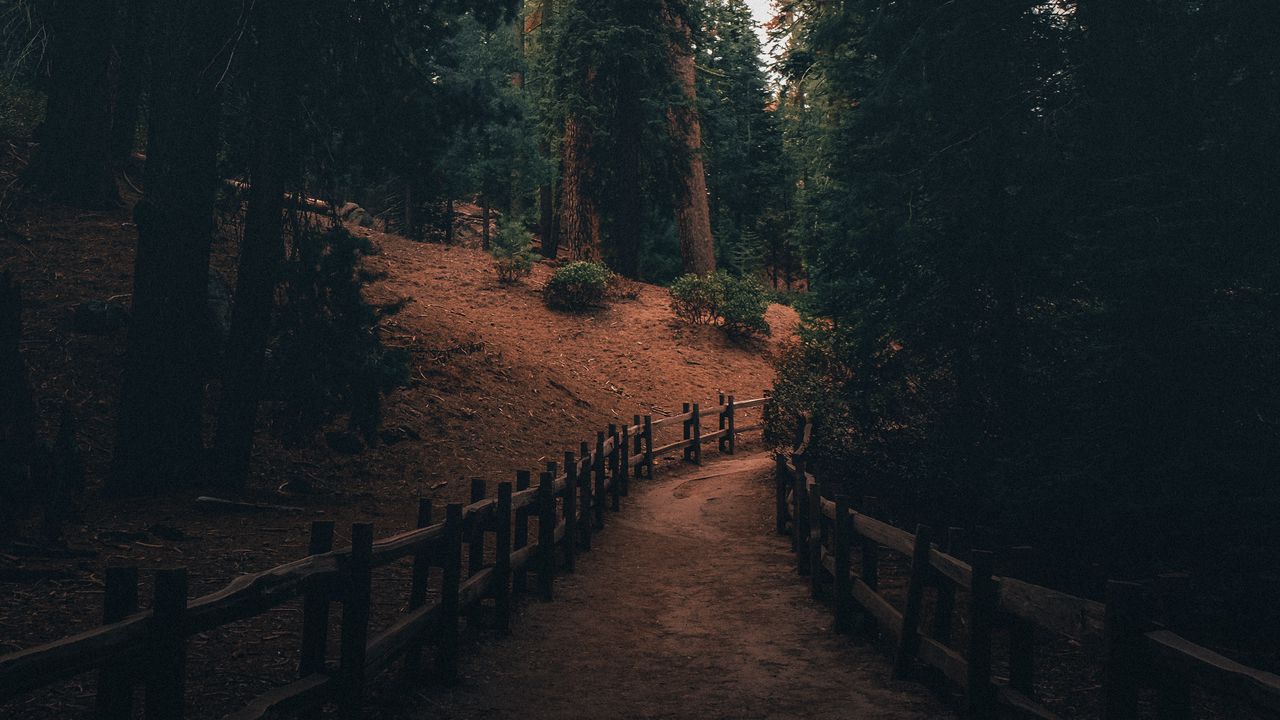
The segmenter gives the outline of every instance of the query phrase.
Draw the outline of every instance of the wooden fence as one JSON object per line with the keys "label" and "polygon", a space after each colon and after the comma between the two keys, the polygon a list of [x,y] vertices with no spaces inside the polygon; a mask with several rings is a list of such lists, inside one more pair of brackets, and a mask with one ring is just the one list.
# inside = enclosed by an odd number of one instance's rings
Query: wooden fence
{"label": "wooden fence", "polygon": [[[448,504],[442,522],[437,522],[431,501],[419,500],[417,528],[375,541],[372,523],[353,524],[349,549],[333,549],[334,523],[312,523],[308,557],[238,578],[219,591],[189,600],[185,568],[157,571],[151,609],[139,612],[137,568],[107,569],[103,623],[101,627],[0,657],[0,703],[90,670],[98,673],[94,717],[117,720],[134,717],[134,686],[143,685],[143,716],[149,720],[179,720],[184,716],[186,639],[266,612],[291,600],[302,599],[299,679],[260,696],[226,718],[240,720],[285,715],[315,717],[326,703],[336,703],[341,718],[359,717],[367,682],[402,659],[406,673],[418,672],[430,654],[436,676],[448,683],[457,677],[460,617],[474,621],[479,604],[492,600],[494,624],[500,632],[508,628],[514,595],[534,591],[546,601],[552,598],[557,568],[573,569],[576,553],[590,548],[592,534],[603,527],[607,511],[618,511],[632,477],[652,477],[655,457],[681,451],[690,462],[701,462],[702,445],[715,440],[721,453],[734,453],[739,435],[762,426],[738,427],[738,412],[763,407],[768,398],[740,402],[722,395],[718,406],[707,409],[688,403],[680,415],[659,419],[635,416],[632,425],[598,432],[593,443],[564,454],[563,465],[548,463],[535,486],[531,472],[517,471],[514,481],[499,483],[496,496],[488,497],[484,480],[473,481],[470,505]],[[409,611],[378,633],[371,630],[372,570],[402,560],[412,560]],[[335,663],[327,657],[330,608],[335,602],[341,609],[339,651]],[[682,427],[681,440],[655,448],[658,429]],[[434,600],[429,598],[430,569],[439,568],[443,579]],[[704,434],[702,424],[707,415],[718,416],[718,429]],[[494,551],[490,563],[485,552],[487,540]]]}
{"label": "wooden fence", "polygon": [[[865,498],[856,509],[848,495],[836,494],[804,468],[811,432],[809,417],[803,417],[793,454],[776,456],[777,532],[791,535],[799,573],[809,577],[814,597],[830,596],[837,632],[852,632],[857,624],[878,629],[893,650],[894,674],[910,678],[920,666],[931,668],[964,697],[964,711],[971,717],[1055,718],[1054,714],[1035,698],[1035,645],[1047,635],[1070,639],[1102,656],[1103,716],[1109,720],[1130,720],[1139,716],[1140,690],[1155,690],[1154,714],[1162,720],[1183,720],[1192,717],[1192,685],[1242,701],[1265,714],[1280,712],[1280,676],[1247,667],[1189,641],[1149,620],[1143,586],[1131,583],[1110,581],[1105,604],[994,574],[995,556],[989,551],[971,550],[969,563],[957,558],[962,536],[954,527],[944,536],[921,524],[911,533],[870,516],[875,499]],[[881,552],[888,550],[910,559],[910,572],[901,609],[887,600],[879,587]],[[993,634],[1007,632],[1008,681],[993,679]],[[954,620],[964,621],[964,642],[955,642]],[[931,599],[931,617],[925,622],[926,599]]]}

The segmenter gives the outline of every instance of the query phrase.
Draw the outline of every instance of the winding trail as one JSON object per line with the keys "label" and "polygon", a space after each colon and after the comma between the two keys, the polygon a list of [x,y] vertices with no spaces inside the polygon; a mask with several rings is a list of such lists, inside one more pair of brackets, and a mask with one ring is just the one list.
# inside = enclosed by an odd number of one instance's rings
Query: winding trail
{"label": "winding trail", "polygon": [[433,696],[418,717],[466,719],[637,718],[753,719],[758,718],[928,718],[953,716],[917,684],[891,682],[889,662],[875,650],[830,633],[830,613],[808,596],[807,585],[795,576],[787,541],[773,533],[770,456],[756,454],[710,462],[700,468],[660,468],[654,481],[635,481],[622,513],[610,515],[591,552],[579,558],[577,574],[557,577],[555,603],[525,602],[510,637],[493,640],[467,654],[459,686]]}

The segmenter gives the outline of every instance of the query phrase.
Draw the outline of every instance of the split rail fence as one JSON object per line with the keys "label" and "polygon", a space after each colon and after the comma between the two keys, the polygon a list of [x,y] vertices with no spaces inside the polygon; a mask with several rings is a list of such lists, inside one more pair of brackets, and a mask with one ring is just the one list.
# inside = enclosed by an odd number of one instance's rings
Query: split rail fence
{"label": "split rail fence", "polygon": [[[970,563],[958,558],[963,534],[953,527],[945,537],[920,524],[914,534],[872,517],[875,498],[862,498],[856,508],[849,496],[836,493],[804,468],[812,427],[808,417],[802,417],[793,453],[776,455],[776,531],[791,535],[799,573],[809,577],[814,597],[830,596],[837,632],[853,633],[858,626],[878,629],[892,649],[895,676],[912,677],[921,666],[931,668],[963,696],[965,713],[974,718],[1012,717],[1045,719],[1057,716],[1037,700],[1035,690],[1035,647],[1045,636],[1068,638],[1102,655],[1103,715],[1107,720],[1131,720],[1140,716],[1140,696],[1144,690],[1155,690],[1154,713],[1161,720],[1187,720],[1193,716],[1192,685],[1239,701],[1268,716],[1280,712],[1280,676],[1242,665],[1151,622],[1142,585],[1113,581],[1108,583],[1105,604],[994,574],[996,556],[990,551],[970,550]],[[901,610],[889,601],[880,587],[880,566],[886,549],[910,559],[910,573]],[[1008,681],[993,679],[993,650],[1008,648]],[[926,594],[932,592],[931,616],[925,624]],[[1007,642],[992,643],[996,630],[1007,631]],[[964,622],[964,638],[957,643],[956,620]]]}
{"label": "split rail fence", "polygon": [[[721,453],[734,453],[740,434],[762,428],[763,422],[739,428],[739,413],[764,406],[768,397],[741,402],[721,394],[719,406],[704,410],[695,403],[686,404],[679,415],[657,419],[635,415],[632,426],[610,426],[573,452],[564,452],[563,465],[549,462],[534,485],[531,471],[518,471],[513,482],[498,483],[496,496],[489,497],[484,480],[472,480],[471,504],[448,504],[442,521],[437,521],[431,500],[418,501],[417,528],[375,541],[372,523],[353,524],[350,548],[334,550],[334,522],[312,523],[308,557],[239,578],[214,593],[189,600],[186,568],[157,570],[151,609],[139,611],[137,568],[108,568],[105,585],[104,624],[94,629],[0,657],[0,703],[82,673],[98,672],[94,717],[108,720],[134,718],[135,686],[143,686],[142,715],[149,720],[182,720],[186,708],[186,639],[265,613],[289,601],[302,599],[298,680],[260,696],[225,718],[237,720],[284,716],[316,717],[325,705],[333,703],[343,719],[360,717],[368,681],[402,659],[405,673],[418,673],[431,659],[435,676],[447,684],[457,678],[460,647],[459,619],[475,622],[479,605],[491,600],[493,624],[500,633],[508,630],[514,596],[534,592],[544,600],[552,599],[556,572],[572,571],[577,553],[590,549],[593,533],[603,528],[607,512],[618,511],[632,478],[652,478],[655,457],[680,452],[689,462],[700,463],[704,444],[715,441]],[[371,627],[372,570],[403,560],[412,560],[409,611],[376,633]],[[337,659],[328,658],[330,611],[336,603],[341,613]],[[681,439],[655,447],[661,429],[681,427]],[[429,586],[432,568],[440,568],[441,584],[432,599]],[[705,433],[702,426],[714,414],[718,429]],[[485,546],[493,547],[491,563]]]}

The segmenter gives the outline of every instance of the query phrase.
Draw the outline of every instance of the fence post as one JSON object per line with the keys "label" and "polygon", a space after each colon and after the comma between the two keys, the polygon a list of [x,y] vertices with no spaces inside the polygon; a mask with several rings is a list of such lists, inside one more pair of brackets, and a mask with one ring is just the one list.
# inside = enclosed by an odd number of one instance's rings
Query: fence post
{"label": "fence post", "polygon": [[[304,677],[324,671],[329,624],[329,615],[332,593],[329,581],[308,582],[303,592],[303,620],[298,675]],[[332,552],[335,527],[334,521],[314,521],[311,525],[308,554],[313,556]],[[308,720],[321,717],[320,709],[314,709],[299,716]]]}
{"label": "fence post", "polygon": [[[133,712],[133,696],[134,680],[130,668],[121,664],[108,664],[103,666],[99,674],[96,696],[96,718],[103,720],[131,720]],[[110,624],[120,621],[138,611],[139,596],[138,591],[138,571],[136,567],[109,567],[106,571],[105,582],[103,624]]]}
{"label": "fence post", "polygon": [[618,458],[618,490],[624,498],[631,489],[631,428],[626,425],[622,425],[622,437],[617,440],[622,443],[622,451]]}
{"label": "fence post", "polygon": [[[940,573],[936,573],[934,578],[937,586],[937,598],[933,623],[931,630],[931,636],[936,640],[944,644],[950,644],[952,632],[952,616],[954,612],[956,587],[952,582]],[[952,526],[948,531],[944,546],[944,552],[950,555],[954,555],[960,546],[963,530]]]}
{"label": "fence post", "polygon": [[1105,706],[1104,719],[1111,720],[1136,717],[1138,709],[1138,693],[1139,689],[1137,661],[1138,646],[1143,630],[1143,617],[1144,603],[1142,587],[1134,583],[1109,581],[1106,590],[1105,629],[1105,641],[1106,645],[1104,675]]}
{"label": "fence post", "polygon": [[372,523],[355,523],[351,531],[351,550],[346,570],[343,599],[340,652],[341,691],[339,701],[339,715],[344,718],[359,718],[362,712],[365,680],[365,662],[371,606],[371,571],[373,528]]}
{"label": "fence post", "polygon": [[776,530],[779,535],[787,535],[787,525],[789,517],[787,496],[790,483],[786,458],[780,454],[775,454],[775,461]]}
{"label": "fence post", "polygon": [[721,433],[717,440],[717,450],[721,453],[725,453],[726,444],[726,440],[724,431],[726,430],[726,411],[727,409],[725,393],[720,392],[717,399],[718,405],[726,408],[719,411],[717,415],[718,419],[718,429]]}
{"label": "fence post", "polygon": [[161,569],[156,573],[150,632],[150,664],[145,693],[145,717],[149,720],[181,720],[184,715],[185,671],[185,639],[183,625],[187,604],[187,568]]}
{"label": "fence post", "polygon": [[578,527],[581,537],[581,548],[587,552],[591,549],[593,529],[592,515],[596,499],[593,494],[592,475],[596,459],[592,456],[590,444],[584,440],[580,443],[579,464],[579,479],[580,493]]}
{"label": "fence post", "polygon": [[732,394],[728,396],[725,413],[726,417],[727,443],[726,443],[728,454],[733,455],[736,451],[736,443],[735,398]]}
{"label": "fence post", "polygon": [[593,519],[595,529],[603,529],[605,518],[606,473],[607,463],[604,450],[605,442],[605,432],[601,431],[597,433],[593,467],[594,482],[593,501]]}
{"label": "fence post", "polygon": [[852,532],[852,522],[849,513],[850,506],[848,497],[842,494],[835,497],[835,519],[833,531],[834,569],[833,576],[833,586],[835,622],[835,630],[840,633],[848,633],[852,630],[853,606],[850,559]]}
{"label": "fence post", "polygon": [[[691,440],[692,436],[691,419],[686,419],[682,421],[682,440],[687,442]],[[692,444],[686,444],[682,451],[684,461],[689,462],[692,460]],[[691,414],[691,403],[682,403],[682,414]]]}
{"label": "fence post", "polygon": [[443,683],[452,684],[457,682],[459,637],[458,625],[462,564],[461,560],[464,530],[463,523],[463,506],[459,503],[451,503],[446,507],[445,540],[441,594],[441,615],[439,641],[437,647],[436,670]]}
{"label": "fence post", "polygon": [[[416,552],[413,557],[411,587],[408,607],[410,611],[418,608],[425,604],[429,582],[431,553],[424,548]],[[430,499],[419,498],[415,528],[422,529],[429,527],[433,519],[433,503]]]}
{"label": "fence post", "polygon": [[609,478],[616,478],[618,474],[618,436],[619,434],[618,425],[614,423],[609,423],[606,432],[607,435],[606,440],[612,443],[610,451],[607,455],[609,461],[608,468]]}
{"label": "fence post", "polygon": [[970,717],[982,719],[995,717],[994,698],[990,679],[992,659],[991,638],[998,599],[996,582],[993,577],[994,558],[990,552],[974,550],[971,559],[972,577],[968,650],[966,659],[968,663],[966,697]]}
{"label": "fence post", "polygon": [[699,404],[693,402],[692,409],[693,416],[690,421],[691,425],[693,445],[692,446],[692,458],[695,465],[702,465],[702,445],[701,418]]}
{"label": "fence post", "polygon": [[511,603],[511,584],[512,516],[512,483],[503,481],[498,486],[495,523],[496,523],[495,558],[495,624],[498,631],[503,634],[509,633],[510,627]]}
{"label": "fence post", "polygon": [[579,476],[576,459],[572,452],[565,452],[564,457],[564,472],[566,480],[563,503],[563,514],[565,525],[564,550],[564,566],[567,572],[575,572],[576,549],[579,542],[577,524],[577,499],[579,491]]}
{"label": "fence post", "polygon": [[[514,511],[513,551],[525,548],[528,544],[529,507],[527,504]],[[513,593],[522,593],[527,592],[527,562],[526,566],[514,572],[512,582]],[[525,469],[516,472],[515,488],[517,492],[528,490],[531,485],[531,473]]]}
{"label": "fence post", "polygon": [[931,574],[930,553],[933,532],[930,526],[917,525],[914,541],[911,570],[899,641],[894,664],[894,676],[901,679],[908,677],[913,667],[919,649],[920,641],[918,631],[923,605],[923,598],[927,582]]}
{"label": "fence post", "polygon": [[810,581],[811,587],[811,594],[815,599],[821,596],[821,587],[825,571],[821,558],[824,547],[822,530],[824,522],[824,516],[821,505],[822,495],[820,486],[816,484],[807,491],[808,508],[807,519]]}
{"label": "fence post", "polygon": [[[631,453],[635,458],[643,458],[643,442],[645,434],[643,421],[640,415],[636,414],[633,418],[632,426],[636,428],[636,432],[633,434],[632,439],[633,444],[631,449]],[[640,473],[636,472],[635,477],[641,477]]]}
{"label": "fence post", "polygon": [[[878,575],[879,543],[867,537],[861,536],[861,579],[871,590],[878,590]],[[864,497],[862,501],[863,513],[870,517],[874,517],[873,512],[878,500],[874,497]]]}
{"label": "fence post", "polygon": [[[480,571],[484,566],[484,524],[478,514],[470,514],[466,520],[469,524],[468,531],[468,561],[467,568],[469,577]],[[472,478],[470,488],[470,502],[474,503],[484,500],[487,494],[487,484],[483,478]]]}
{"label": "fence post", "polygon": [[654,443],[652,421],[652,415],[645,415],[643,419],[644,461],[643,465],[645,469],[644,479],[653,479],[653,465],[654,457],[653,455]]}
{"label": "fence post", "polygon": [[538,550],[540,558],[538,577],[539,583],[539,594],[544,601],[553,600],[553,591],[556,560],[555,540],[556,516],[556,496],[554,490],[554,481],[556,474],[554,468],[547,472],[543,472],[540,477],[539,488]]}
{"label": "fence post", "polygon": [[620,511],[620,499],[621,495],[620,480],[621,437],[615,424],[610,424],[609,429],[611,449],[608,455],[609,459],[610,485],[609,483],[610,510],[614,512]]}

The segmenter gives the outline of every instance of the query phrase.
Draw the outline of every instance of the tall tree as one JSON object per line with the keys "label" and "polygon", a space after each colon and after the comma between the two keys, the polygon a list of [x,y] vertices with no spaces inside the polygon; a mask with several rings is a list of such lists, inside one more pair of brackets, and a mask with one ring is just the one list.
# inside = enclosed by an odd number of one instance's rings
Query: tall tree
{"label": "tall tree", "polygon": [[662,14],[673,32],[669,50],[672,69],[684,95],[684,102],[673,106],[669,111],[671,132],[686,153],[679,172],[683,180],[675,197],[676,221],[685,271],[698,274],[713,273],[716,268],[715,255],[702,146],[701,122],[697,106],[696,73],[692,44],[692,33],[687,17],[688,7],[673,1],[665,4]]}
{"label": "tall tree", "polygon": [[282,221],[286,186],[298,176],[294,133],[297,126],[298,87],[294,79],[301,60],[297,52],[302,45],[297,28],[302,25],[308,3],[297,0],[256,5],[251,22],[253,34],[248,65],[249,87],[249,171],[250,185],[230,329],[226,345],[224,372],[214,449],[218,480],[233,487],[242,487],[247,480],[258,407],[262,392],[264,359],[272,323],[275,296],[284,252]]}
{"label": "tall tree", "polygon": [[144,196],[134,209],[139,234],[133,286],[133,315],[129,333],[118,432],[108,489],[127,495],[158,490],[196,478],[201,472],[204,334],[214,197],[218,183],[217,162],[221,108],[220,99],[234,16],[226,4],[176,0],[157,6],[151,51],[150,114]]}
{"label": "tall tree", "polygon": [[127,162],[136,145],[146,80],[146,48],[150,25],[153,0],[116,0],[123,5],[113,36],[115,73],[117,85],[112,126],[112,162],[116,168]]}
{"label": "tall tree", "polygon": [[[571,113],[565,117],[562,144],[561,212],[559,226],[559,239],[567,251],[570,258],[577,260],[599,260],[602,256],[599,209],[592,182],[592,131],[582,117]],[[588,73],[587,84],[595,73]]]}
{"label": "tall tree", "polygon": [[112,29],[116,23],[116,0],[57,0],[50,4],[46,24],[52,36],[49,59],[51,76],[45,122],[38,132],[40,148],[26,171],[27,180],[60,200],[91,207],[105,207],[118,203],[119,197],[113,173],[112,132],[116,80],[112,58]]}

